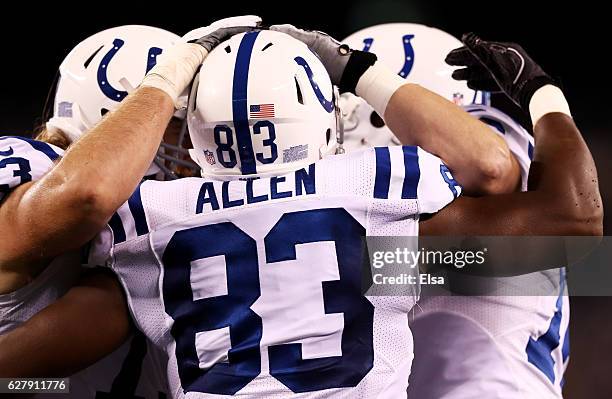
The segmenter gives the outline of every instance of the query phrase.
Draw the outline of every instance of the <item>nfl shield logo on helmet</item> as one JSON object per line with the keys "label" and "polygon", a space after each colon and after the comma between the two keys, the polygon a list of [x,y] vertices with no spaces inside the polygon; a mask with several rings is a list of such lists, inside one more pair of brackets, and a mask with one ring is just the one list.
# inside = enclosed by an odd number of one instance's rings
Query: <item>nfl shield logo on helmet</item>
{"label": "nfl shield logo on helmet", "polygon": [[456,92],[457,93],[453,93],[453,101],[455,104],[460,106],[463,105],[464,101],[464,97],[462,93]]}
{"label": "nfl shield logo on helmet", "polygon": [[208,162],[210,165],[214,165],[216,163],[213,152],[208,150],[204,150],[204,153],[207,164]]}

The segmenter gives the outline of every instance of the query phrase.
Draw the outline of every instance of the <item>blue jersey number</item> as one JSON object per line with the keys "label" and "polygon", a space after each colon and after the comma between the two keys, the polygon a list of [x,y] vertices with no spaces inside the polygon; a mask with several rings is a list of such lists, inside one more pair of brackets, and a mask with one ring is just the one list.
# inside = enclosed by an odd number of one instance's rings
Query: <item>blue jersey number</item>
{"label": "blue jersey number", "polygon": [[[13,172],[13,177],[19,177],[21,180],[19,184],[23,184],[31,181],[32,179],[30,162],[26,159],[17,157],[13,157],[11,158],[7,158],[0,160],[0,169],[6,168],[9,165],[17,165],[18,168]],[[9,184],[0,184],[0,193],[5,194],[10,190]]]}
{"label": "blue jersey number", "polygon": [[453,194],[454,198],[457,198],[459,195],[457,188],[461,188],[460,184],[453,178],[451,173],[449,169],[446,165],[442,164],[440,166],[440,172],[444,180]]}
{"label": "blue jersey number", "polygon": [[[260,295],[257,242],[230,221],[176,232],[170,240],[162,257],[164,267],[163,292],[166,312],[175,320],[171,333],[176,341],[176,352],[179,374],[184,390],[232,396],[259,375],[261,362],[260,345],[263,330],[262,319],[250,308]],[[341,313],[344,319],[341,348],[343,355],[314,359],[303,359],[301,344],[297,343],[269,346],[270,374],[294,392],[310,392],[326,389],[356,386],[373,366],[373,306],[361,293],[362,236],[366,235],[363,228],[345,209],[335,208],[286,213],[264,238],[266,260],[268,264],[296,259],[296,245],[333,240],[335,244],[340,280],[322,282],[324,308],[326,314]],[[227,295],[194,300],[190,283],[190,262],[221,255],[225,256],[227,281]],[[207,369],[200,369],[195,341],[196,333],[220,329],[228,326],[231,344],[227,363],[218,363]]]}
{"label": "blue jersey number", "polygon": [[[214,138],[217,145],[216,153],[220,163],[226,168],[232,168],[236,166],[237,161],[236,154],[233,148],[234,142],[233,131],[229,125],[216,125],[214,129]],[[275,125],[271,121],[265,120],[259,120],[253,126],[253,135],[260,135],[263,131],[267,131],[268,138],[263,139],[263,146],[269,147],[270,155],[268,156],[261,152],[255,154],[257,160],[262,164],[267,164],[275,162],[278,157],[278,151],[276,143]],[[223,140],[220,133],[224,133],[225,137]],[[226,152],[228,159],[225,157]]]}

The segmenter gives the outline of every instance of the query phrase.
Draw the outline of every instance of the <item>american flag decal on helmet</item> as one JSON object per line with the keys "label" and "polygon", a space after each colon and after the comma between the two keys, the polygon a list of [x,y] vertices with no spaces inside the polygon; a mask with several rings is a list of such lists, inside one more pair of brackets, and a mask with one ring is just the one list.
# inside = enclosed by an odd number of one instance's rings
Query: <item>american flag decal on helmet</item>
{"label": "american flag decal on helmet", "polygon": [[260,119],[261,118],[274,118],[275,114],[275,108],[274,104],[256,104],[254,105],[250,105],[249,112],[250,110],[250,118]]}

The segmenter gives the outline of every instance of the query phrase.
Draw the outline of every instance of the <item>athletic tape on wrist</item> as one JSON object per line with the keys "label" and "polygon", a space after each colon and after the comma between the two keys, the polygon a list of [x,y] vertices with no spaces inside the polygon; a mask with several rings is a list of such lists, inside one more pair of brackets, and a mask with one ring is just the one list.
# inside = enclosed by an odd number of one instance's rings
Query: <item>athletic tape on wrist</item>
{"label": "athletic tape on wrist", "polygon": [[568,103],[561,89],[556,86],[548,84],[538,89],[533,95],[529,103],[529,110],[533,126],[536,125],[540,118],[549,113],[558,112],[563,113],[571,117],[572,117]]}
{"label": "athletic tape on wrist", "polygon": [[375,64],[368,68],[359,80],[356,86],[356,94],[364,99],[380,116],[384,118],[384,114],[389,101],[398,88],[409,82],[396,74],[378,61]]}

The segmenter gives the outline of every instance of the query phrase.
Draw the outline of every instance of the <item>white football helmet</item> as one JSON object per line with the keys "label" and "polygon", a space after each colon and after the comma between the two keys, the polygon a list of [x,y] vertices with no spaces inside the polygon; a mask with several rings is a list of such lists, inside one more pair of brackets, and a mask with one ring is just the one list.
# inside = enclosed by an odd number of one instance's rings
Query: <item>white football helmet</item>
{"label": "white football helmet", "polygon": [[[478,92],[468,88],[466,82],[453,80],[451,74],[457,67],[449,66],[444,60],[450,51],[463,45],[459,40],[444,31],[423,25],[410,23],[389,23],[366,28],[352,34],[343,41],[352,48],[375,53],[379,60],[408,81],[418,84],[459,105],[480,104],[489,105],[489,93]],[[382,119],[365,101],[350,94],[342,94],[341,106],[346,134],[345,139],[345,148],[349,151],[366,147],[399,144],[399,142],[387,127]]]}
{"label": "white football helmet", "polygon": [[[95,34],[80,42],[66,57],[60,65],[58,79],[54,89],[54,97],[53,116],[47,121],[46,126],[48,130],[59,129],[72,141],[76,140],[85,132],[93,127],[109,111],[116,109],[121,101],[140,84],[146,73],[156,64],[157,56],[180,41],[180,36],[163,29],[139,25],[127,25],[108,29]],[[156,159],[149,169],[147,176],[163,171],[166,177],[175,178],[174,174],[166,161],[170,160],[183,167],[192,168],[193,164],[184,160],[182,145],[183,132],[179,136],[177,146],[163,143]],[[184,118],[185,110],[174,115]]]}
{"label": "white football helmet", "polygon": [[337,150],[338,117],[334,91],[328,74],[317,56],[303,43],[283,33],[265,30],[249,32],[235,36],[215,48],[205,60],[193,84],[188,107],[188,123],[191,140],[194,148],[191,152],[192,158],[201,166],[203,175],[221,177],[282,174],[287,171],[297,169]]}

